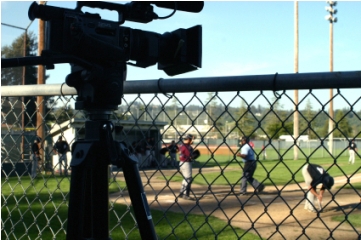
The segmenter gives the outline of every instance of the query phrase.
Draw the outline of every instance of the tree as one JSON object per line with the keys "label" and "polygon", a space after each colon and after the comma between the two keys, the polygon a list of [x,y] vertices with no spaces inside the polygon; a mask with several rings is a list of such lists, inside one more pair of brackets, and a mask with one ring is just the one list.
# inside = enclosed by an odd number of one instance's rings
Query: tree
{"label": "tree", "polygon": [[292,116],[292,112],[283,110],[283,107],[280,102],[279,99],[274,98],[273,103],[270,107],[270,109],[266,117],[263,121],[267,122],[266,123],[266,133],[268,137],[273,139],[277,139],[282,135],[293,135],[293,122],[291,116]]}
{"label": "tree", "polygon": [[314,124],[315,113],[313,110],[312,104],[310,99],[308,99],[306,103],[305,109],[301,112],[300,127],[300,133],[303,134],[307,134],[310,140],[311,139],[315,139],[316,137],[315,132],[314,134],[315,128],[315,122]]}
{"label": "tree", "polygon": [[[3,68],[1,72],[1,82],[3,86],[10,85],[23,85],[23,67],[15,67],[13,68]],[[13,41],[11,45],[2,47],[2,52],[1,54],[2,58],[11,58],[24,57],[24,41],[25,33],[24,33]],[[36,111],[36,100],[35,96],[29,96],[24,98],[23,106],[26,112],[24,122],[25,127],[32,127],[36,125],[36,114],[34,114]],[[37,44],[36,37],[34,33],[31,32],[27,35],[26,48],[25,52],[26,56],[35,56],[37,49]],[[25,66],[25,84],[37,84],[37,68],[34,66]],[[16,110],[15,114],[18,116],[21,116],[21,108]]]}
{"label": "tree", "polygon": [[246,104],[243,100],[241,103],[241,104],[238,114],[239,117],[235,124],[239,130],[239,132],[241,136],[244,135],[249,137],[252,138],[255,136],[255,131],[254,133],[256,119],[255,119],[246,106]]}
{"label": "tree", "polygon": [[206,105],[208,116],[207,124],[213,123],[212,124],[212,126],[217,117],[215,113],[215,109],[217,108],[217,99],[215,94],[211,92],[208,93],[208,98],[206,100],[204,104]]}
{"label": "tree", "polygon": [[334,132],[334,137],[338,137],[342,138],[347,137],[351,137],[352,131],[352,129],[348,122],[348,119],[346,118],[347,114],[342,110],[336,110],[336,116],[335,121],[336,119],[336,123],[335,125],[336,129]]}
{"label": "tree", "polygon": [[[11,45],[2,47],[1,58],[15,58],[24,57],[24,39],[25,33],[24,33],[13,41]],[[13,68],[6,68],[2,69],[1,74],[1,82],[3,86],[12,85],[22,85],[23,67],[15,67]],[[36,37],[34,33],[30,32],[27,36],[26,49],[26,56],[36,56],[37,46]],[[34,66],[26,66],[25,69],[26,69],[25,84],[37,84],[37,68]]]}
{"label": "tree", "polygon": [[74,117],[75,112],[74,111],[70,105],[65,105],[59,108],[55,111],[50,113],[51,117],[50,116],[48,120],[54,120],[58,123],[60,124],[64,122],[69,120]]}

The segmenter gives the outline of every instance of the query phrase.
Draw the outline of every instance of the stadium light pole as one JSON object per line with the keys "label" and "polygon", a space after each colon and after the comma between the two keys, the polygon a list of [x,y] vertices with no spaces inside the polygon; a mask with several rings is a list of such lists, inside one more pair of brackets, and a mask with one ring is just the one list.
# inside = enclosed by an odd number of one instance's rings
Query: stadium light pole
{"label": "stadium light pole", "polygon": [[[325,18],[330,24],[329,23],[330,33],[330,72],[333,72],[333,23],[337,23],[337,18],[333,15],[337,13],[337,10],[333,8],[337,5],[337,1],[328,1],[326,2],[330,5],[325,7],[326,11],[328,11],[330,15],[325,16]],[[333,89],[330,89],[330,94],[329,119],[329,126],[328,130],[329,134],[329,150],[332,155],[333,153],[333,128],[334,124],[333,119],[334,119],[333,102]]]}
{"label": "stadium light pole", "polygon": [[[298,54],[299,52],[299,41],[298,20],[298,1],[296,0],[294,4],[294,56],[294,72],[298,74],[299,58]],[[297,89],[295,90],[294,91],[294,120],[293,133],[294,139],[297,139],[299,136],[299,122],[298,107],[299,99],[298,101],[299,94]],[[298,160],[298,149],[297,140],[296,140],[294,146],[294,160]]]}

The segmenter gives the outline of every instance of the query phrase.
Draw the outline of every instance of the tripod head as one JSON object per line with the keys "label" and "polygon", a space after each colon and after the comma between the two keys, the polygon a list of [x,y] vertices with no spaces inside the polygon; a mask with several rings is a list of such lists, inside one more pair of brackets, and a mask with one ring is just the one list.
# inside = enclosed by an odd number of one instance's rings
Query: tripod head
{"label": "tripod head", "polygon": [[[28,14],[31,20],[38,18],[46,21],[46,50],[41,54],[47,56],[47,60],[61,56],[81,60],[71,64],[71,72],[66,79],[66,83],[70,86],[76,88],[78,95],[74,109],[84,109],[89,111],[108,110],[116,110],[121,102],[123,91],[123,83],[126,79],[126,64],[144,68],[154,65],[158,62],[158,68],[170,76],[176,75],[195,70],[201,66],[202,30],[200,25],[187,29],[180,29],[162,34],[119,26],[126,21],[132,21],[146,23],[159,18],[153,10],[152,3],[159,7],[170,8],[177,10],[192,12],[200,12],[203,7],[203,2],[131,2],[123,5],[108,2],[88,1],[79,1],[75,9],[69,9],[43,5],[39,5],[35,2],[30,6]],[[100,14],[82,13],[81,8],[85,6],[118,11],[118,23],[101,19]]]}

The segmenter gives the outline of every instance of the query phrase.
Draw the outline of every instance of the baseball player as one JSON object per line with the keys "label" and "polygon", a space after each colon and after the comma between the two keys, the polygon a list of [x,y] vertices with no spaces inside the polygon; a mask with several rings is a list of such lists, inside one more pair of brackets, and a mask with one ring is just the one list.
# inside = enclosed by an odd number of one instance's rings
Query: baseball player
{"label": "baseball player", "polygon": [[58,154],[59,158],[59,167],[60,175],[62,175],[62,169],[64,163],[64,172],[65,176],[68,176],[68,167],[67,152],[70,150],[67,142],[63,140],[62,136],[59,136],[58,141],[55,143],[53,148],[55,153]]}
{"label": "baseball player", "polygon": [[241,146],[242,144],[241,151],[236,156],[241,157],[244,163],[243,174],[241,182],[241,194],[239,195],[245,195],[247,192],[247,182],[248,182],[256,189],[256,193],[260,193],[264,190],[265,186],[265,185],[257,181],[253,176],[257,166],[257,162],[254,156],[254,152],[253,148],[249,145],[249,140],[247,137],[243,136],[240,140],[241,140]]}
{"label": "baseball player", "polygon": [[39,145],[41,141],[42,140],[38,137],[36,137],[32,146],[32,160],[31,176],[33,180],[36,177],[37,173],[38,166],[38,162],[40,159],[40,150]]}
{"label": "baseball player", "polygon": [[[307,198],[305,202],[305,209],[311,212],[316,212],[315,203],[316,198],[318,202],[316,206],[319,206],[321,212],[322,208],[321,204],[325,189],[331,189],[334,183],[334,179],[320,166],[315,164],[307,164],[303,167],[302,172],[308,191],[307,192]],[[322,186],[318,194],[317,189],[316,190],[318,184],[322,184]]]}
{"label": "baseball player", "polygon": [[349,149],[349,159],[348,163],[354,164],[355,160],[355,152],[357,152],[357,146],[354,140],[354,139],[350,142]]}
{"label": "baseball player", "polygon": [[179,196],[187,200],[194,200],[193,198],[189,196],[191,188],[192,178],[192,158],[193,148],[191,145],[194,139],[194,135],[188,134],[183,139],[183,143],[180,147],[179,149],[180,153],[179,157],[180,161],[180,171],[182,174],[184,179],[183,179]]}

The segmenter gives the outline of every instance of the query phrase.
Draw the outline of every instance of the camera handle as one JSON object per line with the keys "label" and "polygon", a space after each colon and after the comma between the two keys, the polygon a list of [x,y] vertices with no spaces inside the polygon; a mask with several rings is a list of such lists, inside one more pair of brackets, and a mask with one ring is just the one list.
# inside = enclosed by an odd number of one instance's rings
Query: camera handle
{"label": "camera handle", "polygon": [[72,167],[69,202],[67,232],[67,239],[85,239],[100,240],[109,239],[109,226],[108,205],[109,203],[108,180],[109,163],[122,167],[140,233],[142,239],[157,239],[151,215],[139,173],[137,160],[134,155],[130,154],[125,144],[121,142],[113,141],[111,133],[114,127],[110,120],[99,120],[87,120],[85,124],[85,139],[76,141],[73,145],[71,167]]}

